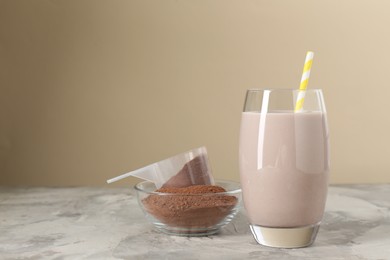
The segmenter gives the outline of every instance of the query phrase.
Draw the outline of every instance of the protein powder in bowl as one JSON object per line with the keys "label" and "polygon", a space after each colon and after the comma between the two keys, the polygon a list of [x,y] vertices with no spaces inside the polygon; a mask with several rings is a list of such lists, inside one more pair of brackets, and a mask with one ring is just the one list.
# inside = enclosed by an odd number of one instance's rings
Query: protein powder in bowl
{"label": "protein powder in bowl", "polygon": [[145,180],[134,187],[137,192],[138,201],[147,218],[156,228],[165,233],[169,234],[187,236],[203,236],[217,233],[220,229],[231,221],[238,212],[241,202],[241,189],[238,183],[230,181],[216,181],[215,185],[193,185],[179,188],[173,187],[163,187],[156,190],[154,183]]}

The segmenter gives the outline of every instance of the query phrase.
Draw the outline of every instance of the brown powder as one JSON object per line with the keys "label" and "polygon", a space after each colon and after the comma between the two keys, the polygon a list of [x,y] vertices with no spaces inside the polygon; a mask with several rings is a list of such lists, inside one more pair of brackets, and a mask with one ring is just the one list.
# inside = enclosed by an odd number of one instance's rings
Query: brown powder
{"label": "brown powder", "polygon": [[167,181],[166,181],[162,187],[187,187],[193,185],[211,185],[211,179],[210,174],[208,171],[208,166],[207,157],[204,155],[199,155],[185,164],[181,170],[177,174],[173,176]]}
{"label": "brown powder", "polygon": [[226,190],[220,186],[206,185],[195,185],[183,188],[161,188],[155,191],[158,192],[176,194],[174,195],[150,195],[142,201],[147,211],[163,223],[170,226],[175,227],[187,228],[191,229],[198,228],[205,228],[213,226],[217,224],[228,215],[237,202],[237,198],[234,196],[214,193],[226,192]]}

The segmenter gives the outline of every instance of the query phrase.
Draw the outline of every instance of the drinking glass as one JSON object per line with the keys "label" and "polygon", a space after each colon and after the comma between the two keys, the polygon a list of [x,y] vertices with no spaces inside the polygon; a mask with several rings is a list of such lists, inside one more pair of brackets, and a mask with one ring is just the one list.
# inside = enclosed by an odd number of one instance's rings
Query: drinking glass
{"label": "drinking glass", "polygon": [[[329,161],[329,135],[326,110],[323,95],[321,89],[313,89],[304,91],[291,89],[251,89],[247,91],[241,121],[239,147],[239,164],[244,203],[249,220],[251,231],[256,241],[260,244],[273,247],[292,248],[309,246],[314,242],[323,216],[326,200],[330,162]],[[297,112],[296,108],[298,96],[303,98],[303,108]]]}

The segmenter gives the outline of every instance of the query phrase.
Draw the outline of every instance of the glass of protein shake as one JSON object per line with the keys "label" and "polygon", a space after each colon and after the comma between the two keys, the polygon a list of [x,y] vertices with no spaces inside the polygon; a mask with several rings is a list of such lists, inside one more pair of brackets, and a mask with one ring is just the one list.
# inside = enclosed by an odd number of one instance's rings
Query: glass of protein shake
{"label": "glass of protein shake", "polygon": [[[242,114],[239,147],[239,156],[240,176],[244,203],[250,223],[250,228],[255,239],[260,244],[273,247],[292,248],[309,246],[313,243],[319,229],[325,206],[329,172],[329,138],[325,105],[321,89],[300,90],[296,89],[252,89],[247,91],[244,109]],[[303,96],[304,102],[298,100]]]}

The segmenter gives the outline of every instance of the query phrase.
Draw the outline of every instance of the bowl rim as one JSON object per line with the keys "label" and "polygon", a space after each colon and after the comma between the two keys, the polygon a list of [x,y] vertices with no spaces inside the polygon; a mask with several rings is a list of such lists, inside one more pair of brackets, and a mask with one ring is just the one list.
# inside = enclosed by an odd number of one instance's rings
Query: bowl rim
{"label": "bowl rim", "polygon": [[[175,196],[179,196],[177,195],[184,196],[205,196],[226,195],[233,195],[242,193],[242,191],[241,187],[230,191],[213,193],[202,193],[196,194],[176,193],[168,193],[152,191],[148,191],[140,187],[141,184],[149,183],[153,183],[150,181],[145,180],[138,183],[133,186],[133,187],[136,191],[152,195],[159,195],[166,196],[164,195]],[[240,187],[240,182],[228,180],[217,179],[216,178],[214,186],[215,185],[219,186],[218,183],[229,183],[236,184]]]}

